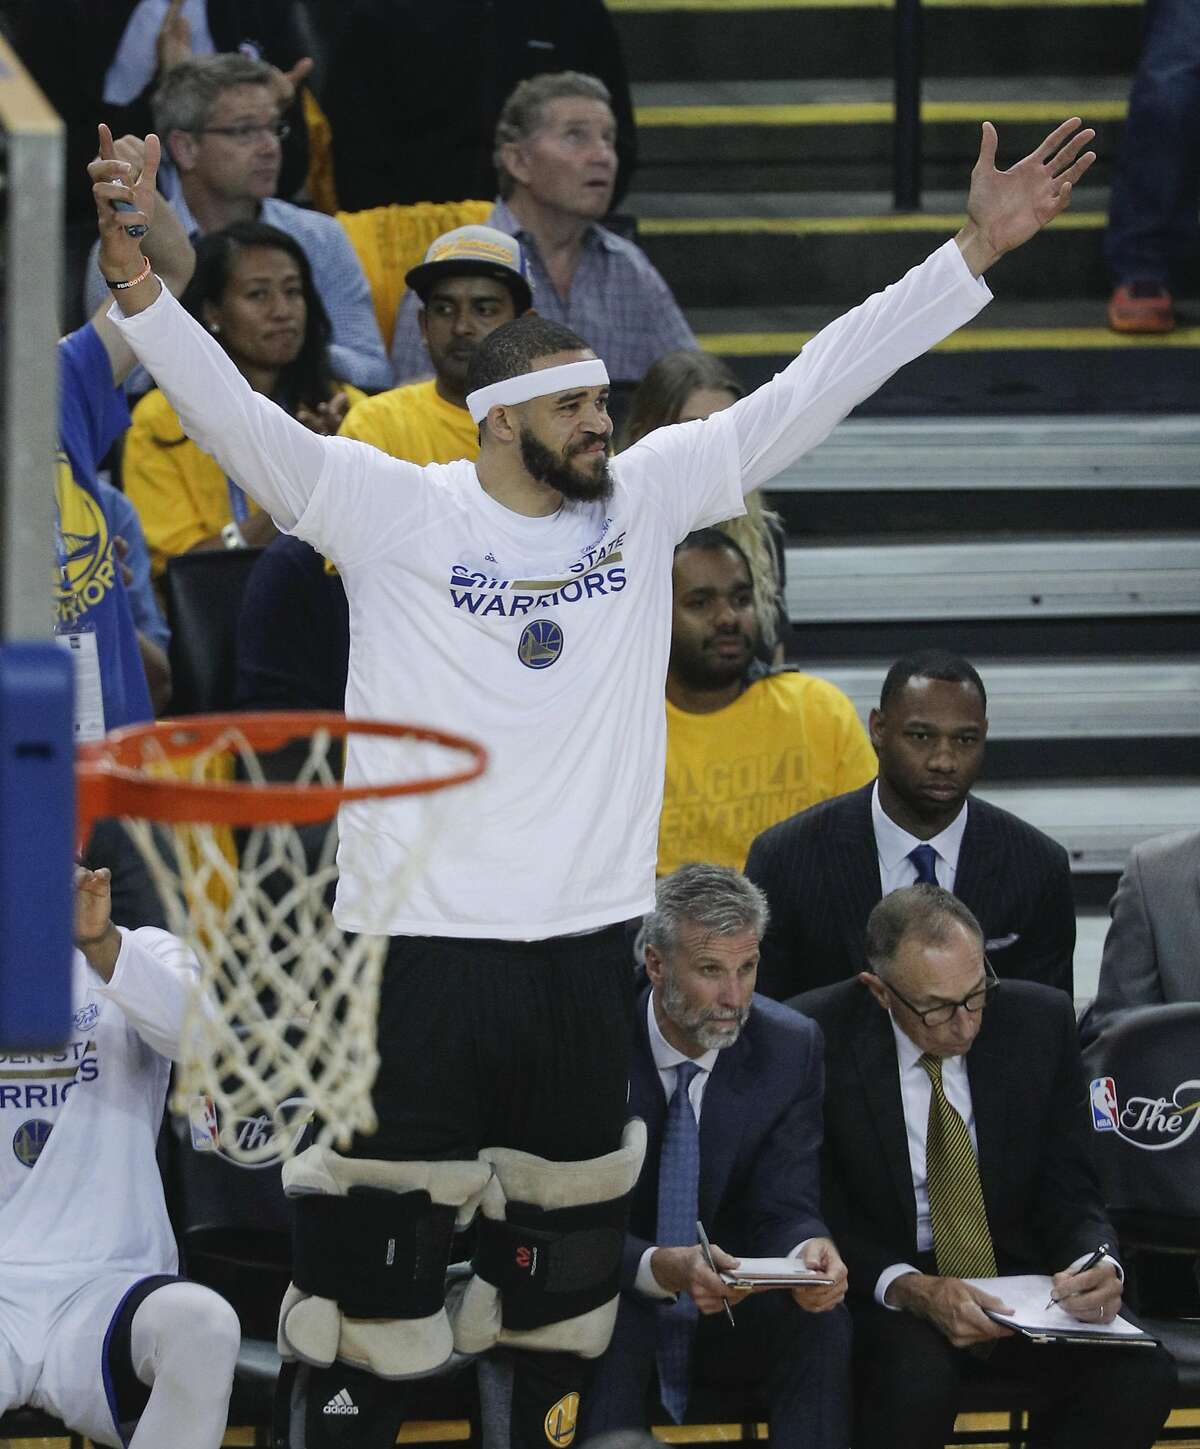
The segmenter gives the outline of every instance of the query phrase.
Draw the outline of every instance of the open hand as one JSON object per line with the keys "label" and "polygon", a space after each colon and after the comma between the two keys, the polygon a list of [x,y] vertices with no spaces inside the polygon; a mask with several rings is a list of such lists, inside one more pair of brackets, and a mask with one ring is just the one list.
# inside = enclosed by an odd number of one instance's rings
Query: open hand
{"label": "open hand", "polygon": [[972,173],[967,206],[969,221],[958,241],[976,276],[1007,252],[1023,244],[1068,206],[1073,188],[1097,158],[1093,151],[1083,151],[1096,135],[1075,116],[1054,129],[1036,150],[1007,170],[998,170],[995,165],[998,143],[997,132],[991,122],[984,122],[979,156]]}
{"label": "open hand", "polygon": [[954,1347],[966,1347],[972,1344],[1013,1336],[1014,1330],[989,1318],[983,1309],[1012,1314],[1011,1307],[962,1279],[907,1272],[893,1281],[888,1290],[888,1302],[893,1306],[912,1312],[928,1321],[941,1332]]}
{"label": "open hand", "polygon": [[830,1286],[797,1287],[791,1290],[791,1296],[798,1306],[808,1312],[819,1313],[829,1311],[844,1300],[848,1283],[848,1270],[831,1238],[818,1237],[806,1242],[800,1254],[802,1262],[823,1276],[834,1278]]}

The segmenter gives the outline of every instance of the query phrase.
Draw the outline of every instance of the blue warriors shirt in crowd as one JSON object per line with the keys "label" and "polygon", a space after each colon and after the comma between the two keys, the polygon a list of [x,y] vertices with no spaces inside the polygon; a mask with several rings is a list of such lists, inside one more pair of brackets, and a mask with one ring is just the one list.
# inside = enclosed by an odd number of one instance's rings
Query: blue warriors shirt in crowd
{"label": "blue warriors shirt in crowd", "polygon": [[96,484],[97,468],[118,436],[130,425],[123,393],[114,386],[109,356],[91,323],[59,341],[59,450],[56,481],[57,525],[56,635],[77,657],[76,738],[86,740],[123,725],[151,719],[153,713],[134,625],[121,574],[112,525]]}

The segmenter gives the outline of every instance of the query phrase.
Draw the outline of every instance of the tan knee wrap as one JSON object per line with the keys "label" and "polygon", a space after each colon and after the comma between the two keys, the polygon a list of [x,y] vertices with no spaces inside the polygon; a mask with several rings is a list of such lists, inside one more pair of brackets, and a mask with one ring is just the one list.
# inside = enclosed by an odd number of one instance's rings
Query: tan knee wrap
{"label": "tan knee wrap", "polygon": [[[447,1364],[453,1353],[453,1336],[444,1307],[422,1318],[355,1318],[343,1313],[336,1299],[306,1293],[291,1284],[281,1305],[277,1344],[284,1359],[297,1358],[322,1368],[337,1360],[394,1379],[428,1375]],[[284,1188],[290,1198],[315,1194],[345,1198],[354,1186],[395,1193],[426,1192],[435,1206],[454,1208],[457,1226],[464,1227],[473,1219],[480,1196],[492,1174],[491,1165],[481,1160],[436,1162],[392,1162],[344,1157],[326,1147],[313,1146],[286,1164],[283,1171]]]}
{"label": "tan knee wrap", "polygon": [[[494,1169],[479,1201],[483,1216],[497,1222],[505,1220],[508,1200],[547,1209],[581,1207],[626,1197],[636,1184],[646,1147],[646,1128],[636,1117],[625,1125],[621,1148],[603,1157],[579,1162],[553,1162],[508,1148],[485,1149],[480,1158]],[[533,1329],[515,1330],[503,1327],[501,1290],[476,1273],[449,1286],[446,1307],[453,1326],[454,1347],[462,1354],[479,1354],[498,1344],[524,1349],[570,1352],[585,1358],[599,1357],[607,1347],[615,1321],[618,1303],[617,1295],[590,1311]]]}

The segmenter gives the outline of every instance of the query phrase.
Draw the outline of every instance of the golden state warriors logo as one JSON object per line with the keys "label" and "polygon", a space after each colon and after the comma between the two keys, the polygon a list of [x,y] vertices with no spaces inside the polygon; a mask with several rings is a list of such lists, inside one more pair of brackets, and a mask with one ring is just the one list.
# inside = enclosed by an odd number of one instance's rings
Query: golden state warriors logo
{"label": "golden state warriors logo", "polygon": [[527,667],[536,670],[546,668],[555,663],[562,653],[563,645],[563,631],[556,621],[541,618],[526,625],[521,635],[518,647],[518,656],[521,663]]}
{"label": "golden state warriors logo", "polygon": [[12,1146],[17,1160],[24,1166],[32,1168],[40,1156],[49,1138],[53,1124],[40,1119],[34,1119],[21,1124],[14,1136]]}
{"label": "golden state warriors logo", "polygon": [[56,494],[58,509],[56,540],[58,569],[57,588],[58,621],[61,626],[69,626],[102,600],[115,583],[115,567],[112,544],[105,515],[97,500],[76,482],[66,456],[59,453],[57,467]]}
{"label": "golden state warriors logo", "polygon": [[574,1440],[577,1425],[580,1397],[577,1392],[570,1392],[555,1403],[548,1412],[544,1422],[545,1434],[548,1441],[559,1449],[566,1449]]}

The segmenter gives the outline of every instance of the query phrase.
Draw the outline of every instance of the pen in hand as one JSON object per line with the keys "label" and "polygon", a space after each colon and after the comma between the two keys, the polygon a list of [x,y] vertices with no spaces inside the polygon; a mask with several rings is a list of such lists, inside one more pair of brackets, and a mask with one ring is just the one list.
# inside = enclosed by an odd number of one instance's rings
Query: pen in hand
{"label": "pen in hand", "polygon": [[[1110,1246],[1107,1242],[1099,1245],[1071,1276],[1077,1277],[1089,1271],[1099,1263],[1110,1252]],[[1046,1307],[1048,1308],[1062,1301],[1061,1297],[1057,1299],[1052,1292]],[[1072,1296],[1067,1294],[1062,1297]]]}
{"label": "pen in hand", "polygon": [[[719,1277],[712,1255],[711,1246],[702,1222],[697,1219],[696,1228],[698,1237],[706,1263],[710,1270]],[[723,1299],[723,1309],[731,1327],[735,1325],[734,1315],[727,1299]]]}

